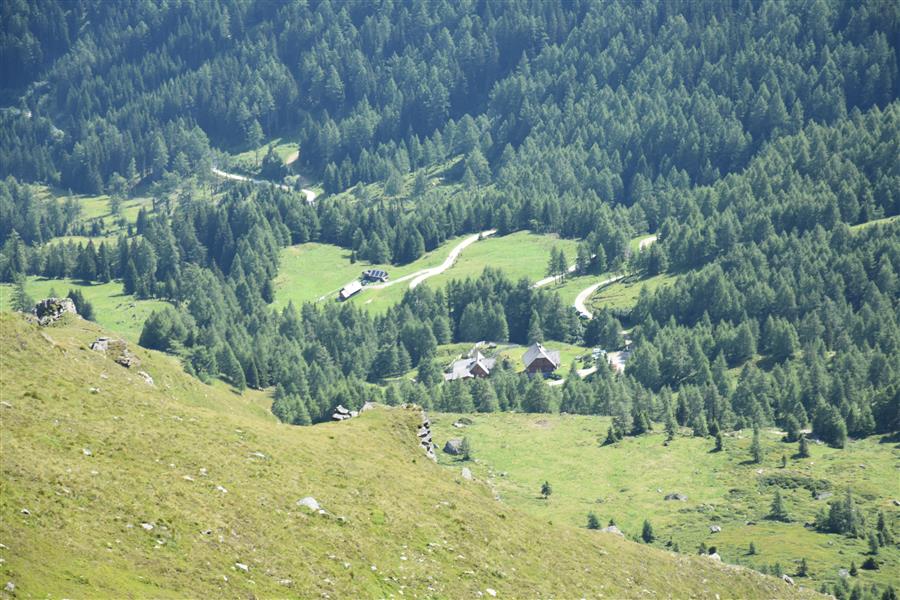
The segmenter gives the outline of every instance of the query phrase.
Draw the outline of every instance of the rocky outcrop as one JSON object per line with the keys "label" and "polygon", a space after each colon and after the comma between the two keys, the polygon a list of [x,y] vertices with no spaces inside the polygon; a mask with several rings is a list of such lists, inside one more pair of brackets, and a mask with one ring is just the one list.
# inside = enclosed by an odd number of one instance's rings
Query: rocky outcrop
{"label": "rocky outcrop", "polygon": [[609,526],[598,530],[603,533],[608,533],[616,535],[624,538],[624,533],[615,525],[609,525]]}
{"label": "rocky outcrop", "polygon": [[[92,350],[105,353],[108,357],[121,366],[127,368],[131,368],[140,365],[140,360],[129,349],[127,343],[121,339],[114,339],[107,337],[100,337],[89,345]],[[152,377],[148,383],[152,384]]]}
{"label": "rocky outcrop", "polygon": [[443,447],[443,451],[448,454],[455,456],[462,455],[462,439],[455,438],[447,441]]}
{"label": "rocky outcrop", "polygon": [[349,410],[341,405],[338,405],[335,409],[332,415],[332,419],[336,421],[341,421],[349,419],[358,416],[358,411]]}
{"label": "rocky outcrop", "polygon": [[32,312],[41,326],[45,326],[57,321],[67,314],[78,315],[74,302],[69,298],[59,298],[51,297],[38,302],[32,310]]}
{"label": "rocky outcrop", "polygon": [[670,493],[663,498],[667,501],[685,501],[688,499],[687,496],[680,493]]}
{"label": "rocky outcrop", "polygon": [[421,412],[422,420],[417,432],[417,436],[421,446],[431,460],[436,461],[435,446],[432,440],[432,435],[430,427],[430,421],[423,409]]}

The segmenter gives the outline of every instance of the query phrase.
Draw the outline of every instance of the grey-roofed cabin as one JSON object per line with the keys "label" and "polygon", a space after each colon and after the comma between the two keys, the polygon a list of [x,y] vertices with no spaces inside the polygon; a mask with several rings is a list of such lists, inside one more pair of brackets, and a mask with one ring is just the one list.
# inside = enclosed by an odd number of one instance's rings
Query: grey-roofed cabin
{"label": "grey-roofed cabin", "polygon": [[526,372],[531,373],[550,373],[556,370],[560,365],[560,355],[559,351],[553,351],[545,348],[539,343],[535,343],[529,347],[523,356]]}

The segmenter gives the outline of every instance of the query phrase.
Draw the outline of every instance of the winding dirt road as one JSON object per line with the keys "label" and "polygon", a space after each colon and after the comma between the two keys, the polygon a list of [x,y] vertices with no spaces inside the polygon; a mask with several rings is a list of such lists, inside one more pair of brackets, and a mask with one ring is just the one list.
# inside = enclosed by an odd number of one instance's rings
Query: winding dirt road
{"label": "winding dirt road", "polygon": [[586,307],[585,302],[598,288],[615,282],[621,280],[625,274],[621,274],[595,283],[581,291],[575,299],[574,306],[580,315],[588,319],[591,319],[593,315]]}
{"label": "winding dirt road", "polygon": [[[253,178],[234,173],[229,173],[212,166],[211,170],[214,175],[228,180],[250,182],[259,185],[273,185],[284,191],[292,191],[293,188],[283,184]],[[304,188],[300,190],[304,195],[307,203],[313,204],[317,196],[316,192],[310,189]]]}
{"label": "winding dirt road", "polygon": [[442,273],[452,267],[459,255],[465,248],[481,239],[488,237],[496,233],[496,229],[491,229],[471,236],[465,239],[455,246],[441,265],[434,267],[423,269],[387,282],[365,286],[362,290],[371,289],[383,289],[404,282],[412,280],[408,288],[413,289],[427,279],[434,276]]}
{"label": "winding dirt road", "polygon": [[[580,315],[590,320],[593,315],[586,307],[585,302],[598,288],[618,281],[624,277],[624,273],[596,283],[589,286],[580,292],[576,298],[574,306]],[[641,240],[638,245],[640,252],[658,239],[658,235],[654,234]],[[542,284],[546,280],[541,280],[538,284]],[[535,287],[539,287],[536,283]]]}

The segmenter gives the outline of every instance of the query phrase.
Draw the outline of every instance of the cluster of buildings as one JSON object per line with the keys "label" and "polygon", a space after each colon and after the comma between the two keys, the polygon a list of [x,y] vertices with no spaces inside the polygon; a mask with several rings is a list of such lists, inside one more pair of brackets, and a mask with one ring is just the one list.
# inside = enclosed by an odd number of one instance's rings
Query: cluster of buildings
{"label": "cluster of buildings", "polygon": [[[453,362],[448,373],[443,374],[446,381],[480,377],[488,377],[495,366],[498,359],[485,357],[481,352],[478,345],[464,357]],[[534,343],[528,348],[523,356],[523,361],[526,373],[546,375],[555,371],[560,367],[560,352],[546,349],[541,343]]]}
{"label": "cluster of buildings", "polygon": [[371,283],[385,283],[389,277],[387,271],[380,269],[368,269],[363,271],[360,278],[351,282],[346,285],[339,291],[338,298],[341,301],[345,301],[362,290],[364,285]]}

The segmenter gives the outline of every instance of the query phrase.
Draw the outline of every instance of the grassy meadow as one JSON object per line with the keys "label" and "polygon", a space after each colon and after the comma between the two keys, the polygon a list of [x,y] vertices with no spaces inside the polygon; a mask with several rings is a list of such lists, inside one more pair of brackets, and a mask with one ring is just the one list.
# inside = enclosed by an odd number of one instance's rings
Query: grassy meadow
{"label": "grassy meadow", "polygon": [[[333,245],[316,243],[309,243],[292,246],[282,250],[279,273],[276,279],[276,307],[285,306],[290,300],[296,304],[333,297],[344,285],[357,278],[364,269],[379,268],[388,271],[392,280],[425,269],[440,265],[457,244],[472,234],[452,238],[414,262],[404,265],[373,265],[361,260],[355,264],[350,261],[350,251]],[[520,232],[501,237],[489,237],[479,241],[464,249],[454,265],[443,273],[425,280],[425,284],[435,288],[445,286],[450,280],[478,277],[487,266],[501,269],[514,281],[522,277],[535,281],[544,277],[551,248],[555,246],[563,248],[567,255],[574,257],[577,241],[561,239],[554,235],[540,235],[527,232]],[[380,289],[366,289],[351,300],[370,310],[381,312],[400,301],[409,287],[408,281]]]}
{"label": "grassy meadow", "polygon": [[293,159],[300,151],[299,143],[288,141],[283,138],[275,138],[270,140],[258,148],[252,148],[244,150],[230,157],[231,164],[231,168],[241,172],[250,174],[257,173],[261,162],[268,151],[270,144],[277,156],[287,163]]}
{"label": "grassy meadow", "polygon": [[[150,210],[152,206],[152,198],[140,195],[122,200],[120,216],[114,217],[110,209],[110,197],[106,195],[89,195],[73,194],[44,185],[32,185],[35,197],[43,201],[53,200],[61,204],[70,198],[75,200],[80,208],[80,215],[75,223],[86,222],[102,219],[103,223],[103,233],[101,237],[107,240],[115,240],[120,233],[124,233],[125,229],[119,226],[116,222],[120,217],[132,225],[137,219],[138,212],[142,207]],[[66,240],[71,239],[76,242],[82,241],[86,242],[88,238],[80,238],[76,236],[69,236],[53,240]],[[100,240],[93,238],[96,244]]]}
{"label": "grassy meadow", "polygon": [[[293,246],[282,249],[279,273],[275,280],[276,292],[275,307],[282,307],[292,300],[297,306],[304,302],[317,301],[326,297],[333,300],[340,288],[360,276],[362,271],[371,268],[385,269],[393,279],[441,264],[454,246],[467,236],[461,236],[448,240],[440,246],[411,263],[402,266],[371,264],[366,261],[350,262],[351,251],[337,246],[312,242]],[[366,289],[355,298],[353,302],[364,302],[371,300],[380,307],[388,299],[398,302],[408,287],[407,281],[380,290]]]}
{"label": "grassy meadow", "polygon": [[[102,326],[135,343],[139,338],[145,321],[152,311],[166,306],[166,302],[159,300],[140,300],[131,295],[124,294],[122,282],[116,281],[101,283],[88,283],[74,279],[48,279],[40,277],[28,277],[25,287],[26,291],[35,301],[52,296],[52,292],[59,296],[67,296],[69,289],[78,289],[93,306],[95,320]],[[9,284],[0,284],[0,311],[11,311],[10,303],[13,286]]]}
{"label": "grassy meadow", "polygon": [[[73,316],[43,330],[12,314],[0,315],[0,353],[3,387],[0,516],[0,577],[22,597],[484,597],[640,597],[650,590],[660,596],[761,598],[814,597],[808,592],[746,569],[730,569],[705,558],[675,554],[584,529],[554,514],[551,520],[514,500],[498,502],[477,464],[475,481],[462,479],[458,468],[446,469],[427,460],[415,437],[422,413],[406,409],[376,409],[350,421],[303,428],[278,424],[264,408],[265,395],[237,395],[223,385],[209,386],[184,374],[175,358],[133,347],[153,385],[86,346],[106,330]],[[315,497],[325,514],[318,514],[298,505],[299,498]]]}
{"label": "grassy meadow", "polygon": [[[794,575],[799,559],[807,558],[813,584],[837,580],[839,568],[849,569],[852,560],[859,567],[868,554],[867,540],[820,533],[804,526],[831,500],[815,500],[807,486],[816,481],[819,490],[841,497],[850,488],[872,525],[880,508],[900,529],[900,511],[892,502],[900,493],[900,445],[879,437],[850,442],[845,451],[810,443],[812,457],[796,460],[797,444],[783,443],[780,431],[764,430],[763,440],[766,454],[762,464],[749,464],[750,430],[724,437],[724,452],[715,453],[713,439],[689,437],[687,429],[666,447],[662,431],[625,440],[610,446],[601,446],[611,421],[605,417],[509,413],[469,415],[475,424],[460,430],[451,426],[459,415],[433,414],[435,443],[441,448],[448,438],[468,436],[477,462],[468,465],[477,476],[488,481],[505,502],[544,520],[585,528],[588,512],[594,512],[604,527],[611,518],[632,540],[640,537],[644,519],[650,519],[660,548],[670,542],[677,543],[682,553],[695,553],[701,542],[717,548],[724,561],[767,568],[779,563],[786,574]],[[859,570],[859,582],[900,585],[900,547],[882,548],[878,558],[885,563],[876,571]],[[791,522],[785,523],[766,520],[776,488],[781,490]],[[441,452],[438,460],[449,468],[459,468],[458,460]],[[550,481],[553,493],[547,501],[539,496],[543,481]],[[687,495],[687,501],[666,501],[663,497],[671,492]],[[757,547],[757,555],[748,555],[750,541]],[[779,466],[782,454],[788,457],[786,469]],[[721,526],[721,533],[711,533],[710,525]]]}
{"label": "grassy meadow", "polygon": [[652,292],[661,286],[673,283],[677,277],[671,274],[666,273],[646,278],[635,276],[629,276],[622,280],[600,288],[595,292],[586,304],[590,308],[597,310],[605,307],[612,309],[629,309],[635,305],[642,289],[646,288],[648,292]]}
{"label": "grassy meadow", "polygon": [[533,282],[545,277],[551,251],[555,246],[563,250],[569,263],[573,263],[578,241],[569,239],[562,239],[554,234],[537,234],[526,231],[521,231],[503,236],[491,236],[464,250],[453,267],[445,272],[426,281],[433,287],[441,287],[453,279],[477,278],[488,267],[502,270],[514,283],[523,277]]}

